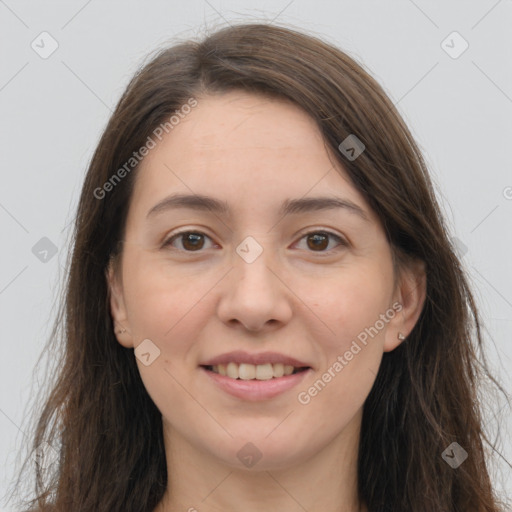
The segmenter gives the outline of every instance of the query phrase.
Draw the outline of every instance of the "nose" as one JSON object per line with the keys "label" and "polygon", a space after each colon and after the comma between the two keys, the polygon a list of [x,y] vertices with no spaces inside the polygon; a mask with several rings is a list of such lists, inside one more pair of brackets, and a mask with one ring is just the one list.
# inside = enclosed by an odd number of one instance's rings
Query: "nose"
{"label": "nose", "polygon": [[233,259],[234,267],[221,282],[222,290],[217,312],[219,318],[225,323],[231,325],[242,325],[247,331],[259,331],[277,328],[289,322],[292,315],[292,306],[291,301],[293,294],[287,286],[276,268],[276,261],[266,257],[270,250],[264,250],[251,264],[235,253]]}

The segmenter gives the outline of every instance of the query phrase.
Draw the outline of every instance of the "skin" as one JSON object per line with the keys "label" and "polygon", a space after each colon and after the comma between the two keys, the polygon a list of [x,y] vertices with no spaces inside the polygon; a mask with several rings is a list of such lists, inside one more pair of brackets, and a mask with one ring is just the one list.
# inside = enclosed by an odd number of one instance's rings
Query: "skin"
{"label": "skin", "polygon": [[[420,315],[425,297],[425,272],[419,263],[403,271],[395,288],[391,252],[380,221],[326,149],[319,130],[309,116],[292,103],[242,92],[197,98],[199,103],[144,159],[139,169],[127,220],[125,244],[119,261],[108,268],[107,276],[111,292],[111,310],[119,343],[132,349],[148,338],[161,353],[148,367],[136,359],[146,389],[162,414],[169,480],[166,494],[155,511],[243,511],[279,510],[284,512],[359,511],[357,492],[357,455],[363,404],[375,380],[383,353],[399,346],[398,333],[409,334]],[[198,364],[214,356],[239,349],[249,352],[276,351],[308,363],[314,369],[297,387],[265,401],[248,401],[228,395],[213,384]],[[306,406],[298,402],[297,393],[308,389],[349,348],[360,332],[374,324],[397,301],[404,308],[391,319]],[[170,193],[205,194],[228,202],[230,215],[187,209],[168,210],[147,219],[147,212]],[[363,208],[368,222],[344,208],[279,216],[278,210],[285,199],[328,195],[346,198]],[[248,264],[235,250],[247,236],[252,236],[264,250],[254,262]],[[236,454],[248,441],[255,445],[263,457],[251,468],[244,466]],[[305,233],[325,230],[335,233],[349,244],[343,246],[333,237],[316,247]],[[185,236],[176,237],[170,246],[161,247],[179,228],[206,234],[193,245]]]}

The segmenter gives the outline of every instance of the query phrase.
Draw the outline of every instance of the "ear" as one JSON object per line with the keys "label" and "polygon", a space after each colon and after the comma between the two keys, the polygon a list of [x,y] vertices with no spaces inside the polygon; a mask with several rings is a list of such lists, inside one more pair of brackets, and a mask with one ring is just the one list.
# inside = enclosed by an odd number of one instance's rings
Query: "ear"
{"label": "ear", "polygon": [[[389,352],[393,350],[403,342],[406,342],[407,337],[413,329],[417,322],[421,314],[424,304],[426,296],[426,276],[425,263],[420,260],[415,260],[408,263],[406,268],[402,268],[398,284],[395,291],[393,301],[394,308],[397,313],[389,323],[386,332],[384,344],[384,351]],[[403,334],[404,340],[399,339],[399,334]]]}
{"label": "ear", "polygon": [[116,337],[119,343],[126,348],[133,348],[134,345],[128,320],[126,308],[124,300],[122,284],[117,271],[117,266],[112,258],[106,270],[106,277],[108,289],[108,297],[110,308],[110,312],[114,322],[113,328]]}

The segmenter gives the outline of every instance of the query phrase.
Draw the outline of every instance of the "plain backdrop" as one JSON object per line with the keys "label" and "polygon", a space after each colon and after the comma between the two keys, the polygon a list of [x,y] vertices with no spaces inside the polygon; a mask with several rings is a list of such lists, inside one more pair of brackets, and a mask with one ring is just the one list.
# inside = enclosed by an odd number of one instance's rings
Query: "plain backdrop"
{"label": "plain backdrop", "polygon": [[[277,24],[288,24],[334,43],[358,61],[379,81],[396,105],[420,145],[435,182],[439,198],[481,308],[490,364],[509,393],[512,387],[512,262],[512,155],[512,0],[444,1],[409,0],[377,1],[291,0],[247,1],[207,0],[167,1],[104,1],[96,0],[31,2],[18,0],[0,0],[0,217],[1,239],[0,264],[0,433],[0,499],[11,481],[19,452],[26,443],[26,418],[31,389],[44,384],[44,376],[34,384],[33,372],[52,325],[58,291],[65,270],[71,223],[89,160],[108,119],[127,82],[149,52],[172,42],[174,37],[196,37],[205,29],[240,21],[274,20]],[[489,398],[486,426],[494,433],[497,417],[501,422],[501,436],[498,446],[508,461],[512,460],[510,408]],[[496,458],[495,483],[501,493],[512,496],[512,469],[502,460]]]}

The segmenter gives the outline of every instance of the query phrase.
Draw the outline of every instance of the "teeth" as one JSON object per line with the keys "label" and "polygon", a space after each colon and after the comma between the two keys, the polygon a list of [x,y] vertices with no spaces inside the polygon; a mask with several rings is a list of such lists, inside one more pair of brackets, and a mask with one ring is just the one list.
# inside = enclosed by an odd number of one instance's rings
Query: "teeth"
{"label": "teeth", "polygon": [[290,365],[283,365],[283,363],[255,365],[243,363],[239,364],[231,362],[226,365],[219,364],[211,367],[213,372],[235,379],[250,380],[269,380],[273,378],[278,378],[284,376],[291,375],[295,368]]}

